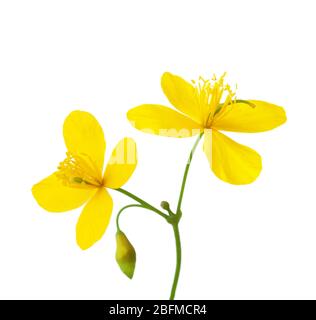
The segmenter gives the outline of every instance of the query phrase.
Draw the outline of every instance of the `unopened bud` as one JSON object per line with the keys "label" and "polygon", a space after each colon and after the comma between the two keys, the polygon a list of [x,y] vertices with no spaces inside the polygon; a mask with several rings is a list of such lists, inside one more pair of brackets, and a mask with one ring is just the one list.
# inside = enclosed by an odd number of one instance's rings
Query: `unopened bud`
{"label": "unopened bud", "polygon": [[136,253],[134,248],[126,236],[122,231],[117,231],[116,236],[116,260],[119,266],[122,271],[128,278],[132,279],[134,273],[136,261]]}
{"label": "unopened bud", "polygon": [[166,201],[162,201],[160,205],[163,209],[169,211],[170,210],[170,206],[168,202]]}

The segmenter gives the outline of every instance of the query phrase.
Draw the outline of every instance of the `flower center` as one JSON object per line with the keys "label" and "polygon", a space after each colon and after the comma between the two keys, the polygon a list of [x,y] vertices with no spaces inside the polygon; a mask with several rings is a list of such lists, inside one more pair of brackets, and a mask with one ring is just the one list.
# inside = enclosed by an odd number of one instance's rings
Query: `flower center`
{"label": "flower center", "polygon": [[196,96],[200,110],[203,119],[201,119],[203,123],[206,128],[210,128],[214,117],[220,110],[230,104],[234,103],[234,99],[235,93],[232,91],[230,86],[223,81],[226,75],[225,72],[218,80],[214,74],[213,78],[210,80],[206,80],[200,76],[198,81],[192,81],[195,87]]}
{"label": "flower center", "polygon": [[97,167],[92,159],[88,155],[84,154],[78,154],[67,152],[67,156],[65,160],[59,164],[58,168],[57,177],[62,180],[63,184],[70,187],[79,188],[91,188],[98,187],[102,186],[102,177],[100,171]]}

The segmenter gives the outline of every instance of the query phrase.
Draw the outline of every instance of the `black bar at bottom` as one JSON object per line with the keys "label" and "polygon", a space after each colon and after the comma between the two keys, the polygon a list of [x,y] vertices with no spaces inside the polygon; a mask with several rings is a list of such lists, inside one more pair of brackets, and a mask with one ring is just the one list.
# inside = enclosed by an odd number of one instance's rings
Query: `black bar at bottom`
{"label": "black bar at bottom", "polygon": [[233,319],[237,318],[248,319],[258,319],[283,318],[286,316],[302,318],[304,313],[309,314],[311,305],[310,303],[303,307],[292,301],[226,301],[220,300],[216,301],[202,300],[151,301],[133,300],[110,301],[94,300],[83,301],[79,300],[55,300],[29,301],[23,300],[18,301],[9,300],[5,301],[0,301],[0,319],[44,319],[48,318],[57,320],[66,318],[73,319],[99,320],[116,319],[188,319],[192,320],[197,319]]}

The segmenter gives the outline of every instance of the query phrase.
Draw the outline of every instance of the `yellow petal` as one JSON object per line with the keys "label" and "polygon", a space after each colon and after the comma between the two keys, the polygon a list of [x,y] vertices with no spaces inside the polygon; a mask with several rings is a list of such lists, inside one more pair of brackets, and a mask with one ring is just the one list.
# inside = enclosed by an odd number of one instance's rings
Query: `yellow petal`
{"label": "yellow petal", "polygon": [[84,208],[79,218],[76,229],[77,242],[80,248],[84,250],[90,247],[102,237],[109,223],[112,211],[113,206],[113,202],[111,197],[105,188],[100,188],[91,200],[87,204]]}
{"label": "yellow petal", "polygon": [[159,105],[148,104],[139,106],[128,111],[127,116],[132,125],[136,128],[144,132],[164,136],[181,138],[184,137],[189,137],[200,133],[202,128],[201,126],[189,118],[167,107]]}
{"label": "yellow petal", "polygon": [[90,157],[91,160],[95,165],[102,175],[105,150],[105,145],[106,147],[103,131],[100,125],[93,115],[87,112],[79,111],[74,111],[69,114],[65,121],[63,130],[65,143],[69,152],[74,153],[79,153],[84,154]]}
{"label": "yellow petal", "polygon": [[204,150],[213,171],[218,178],[226,182],[237,185],[248,184],[254,181],[260,174],[262,167],[261,157],[257,152],[246,146],[237,143],[223,134],[215,130],[207,130],[205,133]]}
{"label": "yellow petal", "polygon": [[286,115],[284,109],[276,105],[261,101],[249,100],[249,103],[238,103],[228,106],[215,117],[212,127],[219,130],[239,132],[260,132],[270,130],[283,124],[286,120]]}
{"label": "yellow petal", "polygon": [[79,207],[82,205],[94,194],[95,190],[91,189],[84,189],[74,188],[68,187],[62,184],[61,180],[57,178],[56,174],[54,173],[37,184],[32,187],[32,193],[34,197],[40,206],[48,211],[53,212],[62,212],[74,209]]}
{"label": "yellow petal", "polygon": [[203,114],[200,109],[197,102],[195,89],[192,84],[189,83],[180,77],[167,72],[162,75],[161,81],[161,85],[164,93],[172,105],[198,123],[203,123]]}
{"label": "yellow petal", "polygon": [[120,188],[122,186],[127,182],[133,173],[136,167],[137,163],[137,155],[136,144],[134,140],[130,138],[123,138],[117,145],[113,151],[105,172],[104,177],[104,183],[106,187],[114,189]]}

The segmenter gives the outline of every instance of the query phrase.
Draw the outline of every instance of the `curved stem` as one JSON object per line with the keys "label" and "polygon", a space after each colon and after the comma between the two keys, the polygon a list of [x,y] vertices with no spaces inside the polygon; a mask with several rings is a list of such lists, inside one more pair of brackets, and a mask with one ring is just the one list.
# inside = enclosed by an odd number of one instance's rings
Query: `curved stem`
{"label": "curved stem", "polygon": [[115,189],[115,190],[131,198],[139,203],[145,208],[150,210],[156,213],[161,216],[167,220],[168,220],[169,216],[165,214],[161,211],[142,199],[130,192],[121,188]]}
{"label": "curved stem", "polygon": [[181,207],[186,183],[192,159],[197,146],[203,135],[203,131],[198,137],[191,150],[185,169],[183,177],[179,196],[176,213],[169,212],[169,216],[147,202],[130,192],[126,190],[121,188],[115,189],[117,191],[129,197],[140,204],[134,204],[123,207],[119,212],[116,219],[117,229],[119,230],[119,217],[124,210],[131,207],[141,207],[152,211],[163,217],[166,221],[172,225],[174,233],[176,249],[176,267],[174,275],[174,278],[170,295],[170,300],[173,300],[175,297],[177,287],[180,274],[181,266],[181,262],[182,256],[180,235],[179,228],[179,222],[181,218],[182,214]]}
{"label": "curved stem", "polygon": [[182,182],[177,208],[176,214],[177,218],[172,224],[174,233],[176,249],[176,265],[172,287],[170,296],[170,300],[174,300],[177,287],[181,268],[182,251],[181,247],[181,243],[179,229],[178,225],[182,214],[181,207],[186,183],[188,174],[193,156],[199,142],[203,135],[203,131],[198,137],[196,141],[191,150],[185,169]]}
{"label": "curved stem", "polygon": [[130,204],[132,205],[128,205],[120,209],[120,210],[117,215],[116,220],[116,222],[117,230],[120,231],[119,223],[119,219],[122,212],[127,209],[130,208],[134,207],[138,207],[145,208],[143,205],[139,204]]}

